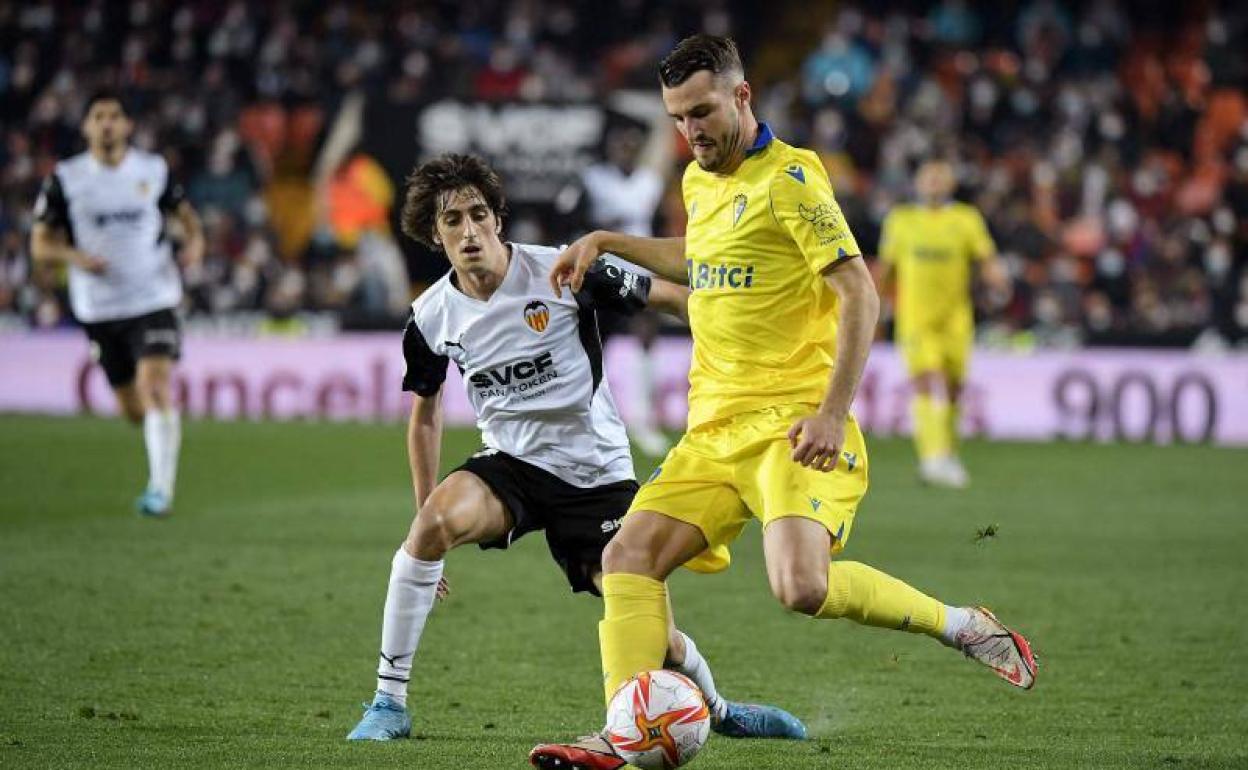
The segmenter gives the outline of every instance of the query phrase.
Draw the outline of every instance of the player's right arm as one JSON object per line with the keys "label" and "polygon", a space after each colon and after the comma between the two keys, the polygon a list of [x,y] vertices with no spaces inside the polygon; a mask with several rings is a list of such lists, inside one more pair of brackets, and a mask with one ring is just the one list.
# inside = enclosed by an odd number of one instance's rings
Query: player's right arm
{"label": "player's right arm", "polygon": [[430,396],[414,395],[407,433],[408,456],[417,510],[421,508],[436,485],[443,425],[441,401],[441,390]]}
{"label": "player's right arm", "polygon": [[1009,300],[1012,290],[1009,274],[998,255],[996,247],[981,213],[976,209],[968,207],[967,212],[970,254],[977,279],[985,283],[1003,305]]}
{"label": "player's right arm", "polygon": [[69,244],[65,229],[68,224],[68,206],[58,178],[54,172],[45,179],[34,207],[34,223],[31,236],[31,255],[37,264],[57,266],[67,264],[94,274],[102,274],[107,269],[107,261],[100,257],[79,250]]}
{"label": "player's right arm", "polygon": [[421,508],[436,485],[443,425],[441,393],[449,361],[445,355],[439,355],[432,350],[420,329],[413,314],[409,316],[404,332],[403,350],[406,367],[403,379],[403,389],[414,395],[407,433],[408,458],[417,510]]}
{"label": "player's right arm", "polygon": [[609,253],[649,270],[656,275],[682,285],[687,284],[687,270],[685,262],[685,238],[656,238],[636,236],[609,231],[599,230],[588,234],[570,244],[558,257],[551,269],[550,282],[556,296],[562,296],[562,286],[568,286],[575,292],[580,291],[586,272],[602,254]]}
{"label": "player's right arm", "polygon": [[878,251],[879,261],[879,274],[876,279],[882,294],[887,294],[893,292],[896,275],[896,265],[899,247],[898,240],[898,212],[894,209],[885,218],[882,225]]}

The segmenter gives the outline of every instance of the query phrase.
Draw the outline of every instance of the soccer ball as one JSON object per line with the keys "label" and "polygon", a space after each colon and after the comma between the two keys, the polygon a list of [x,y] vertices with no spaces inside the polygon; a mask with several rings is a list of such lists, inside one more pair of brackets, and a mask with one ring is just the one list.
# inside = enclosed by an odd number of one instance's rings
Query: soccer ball
{"label": "soccer ball", "polygon": [[702,693],[692,681],[681,674],[666,670],[655,670],[639,674],[622,685],[613,696],[608,706],[605,736],[620,757],[630,764],[643,770],[670,770],[687,764],[707,741],[710,729],[710,715]]}

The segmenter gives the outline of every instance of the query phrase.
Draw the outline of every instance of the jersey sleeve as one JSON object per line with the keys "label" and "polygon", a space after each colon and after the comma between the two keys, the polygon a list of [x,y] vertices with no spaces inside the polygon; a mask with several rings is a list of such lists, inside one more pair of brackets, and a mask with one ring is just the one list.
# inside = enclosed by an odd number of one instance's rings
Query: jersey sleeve
{"label": "jersey sleeve", "polygon": [[648,302],[651,283],[651,279],[623,268],[600,257],[586,272],[581,292],[587,293],[596,307],[626,314],[633,314],[645,308]]}
{"label": "jersey sleeve", "polygon": [[439,391],[445,380],[449,360],[447,356],[436,354],[430,347],[417,325],[413,314],[409,316],[403,336],[403,350],[406,367],[402,383],[403,390],[412,392],[424,397],[432,396]]}
{"label": "jersey sleeve", "polygon": [[972,259],[977,260],[984,260],[995,254],[996,247],[982,214],[975,208],[967,207],[967,214],[969,237],[969,246]]}
{"label": "jersey sleeve", "polygon": [[185,192],[183,186],[172,178],[172,176],[167,172],[165,187],[158,200],[158,206],[161,211],[166,214],[170,214],[175,213],[180,206],[182,202],[186,200]]}
{"label": "jersey sleeve", "polygon": [[815,160],[802,159],[788,164],[773,177],[770,191],[772,211],[778,223],[792,237],[812,272],[820,273],[830,265],[861,255],[861,251],[846,223],[822,164]]}
{"label": "jersey sleeve", "polygon": [[59,178],[53,172],[44,179],[34,207],[33,213],[35,221],[53,227],[65,227],[69,221],[68,205]]}

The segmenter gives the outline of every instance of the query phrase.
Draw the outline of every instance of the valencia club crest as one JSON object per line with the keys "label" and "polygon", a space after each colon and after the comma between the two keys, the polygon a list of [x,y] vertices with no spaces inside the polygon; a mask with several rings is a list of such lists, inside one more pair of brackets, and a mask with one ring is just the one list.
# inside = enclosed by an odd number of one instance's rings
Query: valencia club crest
{"label": "valencia club crest", "polygon": [[536,300],[527,304],[524,309],[524,318],[527,325],[534,331],[540,334],[545,331],[549,323],[550,317],[550,313],[549,309],[545,303],[541,301]]}

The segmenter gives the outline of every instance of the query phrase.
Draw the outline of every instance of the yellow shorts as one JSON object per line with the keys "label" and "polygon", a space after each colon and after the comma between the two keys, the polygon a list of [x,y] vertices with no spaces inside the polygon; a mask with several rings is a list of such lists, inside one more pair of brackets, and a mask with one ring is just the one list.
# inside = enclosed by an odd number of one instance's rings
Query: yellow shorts
{"label": "yellow shorts", "polygon": [[776,519],[796,516],[821,522],[833,536],[832,553],[840,551],[850,535],[854,514],[868,487],[868,464],[864,438],[852,415],[847,422],[844,448],[834,471],[822,473],[793,462],[787,433],[794,421],[815,411],[815,405],[790,405],[750,412],[700,425],[687,432],[637,493],[628,511],[651,510],[698,527],[708,542],[709,548],[684,565],[698,572],[718,572],[730,565],[730,547],[751,517],[758,518],[764,527]]}
{"label": "yellow shorts", "polygon": [[940,372],[956,382],[965,382],[973,342],[974,332],[972,323],[954,323],[944,327],[903,330],[899,329],[896,338],[899,349],[911,377],[928,372]]}

